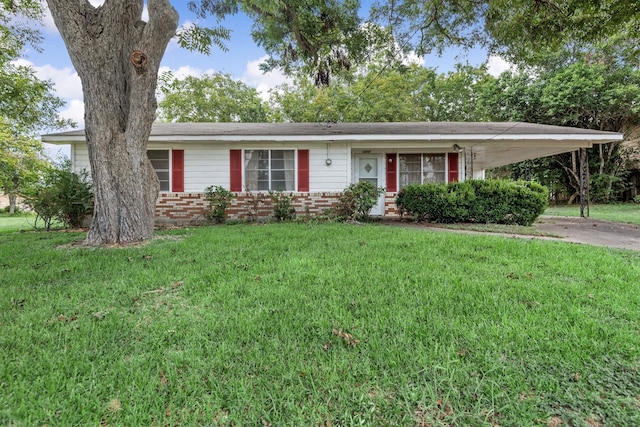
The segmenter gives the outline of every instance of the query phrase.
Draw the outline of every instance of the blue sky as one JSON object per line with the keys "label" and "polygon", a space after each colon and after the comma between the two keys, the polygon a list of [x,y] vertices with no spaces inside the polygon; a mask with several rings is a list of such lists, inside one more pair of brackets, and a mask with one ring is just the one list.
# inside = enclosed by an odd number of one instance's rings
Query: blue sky
{"label": "blue sky", "polygon": [[[244,15],[229,17],[222,25],[232,30],[231,40],[227,43],[228,51],[224,52],[214,48],[209,56],[181,49],[174,40],[169,45],[163,59],[161,71],[170,70],[177,77],[215,72],[227,73],[264,93],[270,89],[286,81],[286,77],[277,71],[264,75],[259,71],[258,66],[266,53],[253,42],[250,34],[251,22]],[[83,117],[84,111],[80,81],[72,65],[63,42],[49,14],[46,15],[41,27],[44,37],[41,53],[33,50],[25,52],[25,56],[19,62],[33,67],[40,78],[53,81],[57,94],[68,103],[61,113],[63,117],[70,118],[77,122],[79,127],[83,127]],[[478,49],[463,57],[457,57],[459,52],[452,50],[447,52],[441,57],[434,55],[425,58],[425,66],[444,72],[452,70],[455,63],[468,61],[473,65],[478,65],[486,61],[486,54]],[[193,13],[188,11],[184,0],[175,0],[171,2],[180,14],[180,26],[195,22],[206,25],[206,22],[198,21]],[[497,73],[507,66],[495,58],[491,60]],[[367,12],[370,0],[363,0],[363,15]],[[90,0],[95,6],[104,2],[100,0]]]}

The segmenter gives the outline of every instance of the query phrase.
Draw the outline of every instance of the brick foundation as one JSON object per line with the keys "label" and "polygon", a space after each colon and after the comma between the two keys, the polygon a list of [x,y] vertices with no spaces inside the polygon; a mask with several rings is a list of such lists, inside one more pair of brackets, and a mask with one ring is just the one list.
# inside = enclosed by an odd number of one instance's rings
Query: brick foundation
{"label": "brick foundation", "polygon": [[[157,225],[199,223],[204,222],[207,209],[207,204],[204,193],[161,193],[157,201],[155,214]],[[239,220],[267,220],[273,216],[272,200],[267,193],[236,193],[226,212],[228,219]],[[336,205],[341,192],[320,192],[318,193],[296,193],[293,204],[298,217],[321,215]],[[385,193],[385,209],[384,216],[398,216],[395,200],[396,193]]]}

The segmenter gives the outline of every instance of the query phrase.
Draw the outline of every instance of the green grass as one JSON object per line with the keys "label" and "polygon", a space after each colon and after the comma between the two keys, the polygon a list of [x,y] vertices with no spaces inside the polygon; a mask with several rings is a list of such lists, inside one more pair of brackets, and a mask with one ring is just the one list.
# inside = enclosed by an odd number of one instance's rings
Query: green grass
{"label": "green grass", "polygon": [[[634,203],[628,203],[624,204],[616,204],[594,205],[590,206],[589,213],[590,218],[633,224],[640,224],[640,204]],[[563,216],[580,217],[580,209],[579,205],[573,205],[569,206],[563,205],[552,205],[546,209],[544,215],[557,216]]]}
{"label": "green grass", "polygon": [[0,213],[0,233],[17,231],[24,230],[33,230],[33,226],[35,217],[31,215],[27,214],[17,214],[11,215],[3,213]]}
{"label": "green grass", "polygon": [[544,241],[435,232],[429,230],[375,225],[330,225],[272,224],[180,229],[161,233],[161,237],[141,247],[94,249],[70,245],[81,233],[0,233],[0,425],[119,425],[428,426],[550,425],[562,419],[563,425],[640,425],[640,253]]}

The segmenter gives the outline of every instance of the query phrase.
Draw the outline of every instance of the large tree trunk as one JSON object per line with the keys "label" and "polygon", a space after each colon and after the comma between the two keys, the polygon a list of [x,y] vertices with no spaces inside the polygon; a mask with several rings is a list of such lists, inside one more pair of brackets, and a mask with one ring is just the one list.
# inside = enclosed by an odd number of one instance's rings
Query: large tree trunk
{"label": "large tree trunk", "polygon": [[155,94],[159,64],[169,41],[175,34],[178,23],[178,14],[167,0],[148,0],[149,23],[142,22],[143,0],[107,0],[103,6],[95,8],[86,0],[47,0],[55,22],[63,38],[83,86],[85,109],[85,124],[95,201],[93,220],[85,242],[91,245],[131,243],[151,238],[153,234],[155,205],[159,189],[157,177],[146,154],[147,143],[157,106]]}

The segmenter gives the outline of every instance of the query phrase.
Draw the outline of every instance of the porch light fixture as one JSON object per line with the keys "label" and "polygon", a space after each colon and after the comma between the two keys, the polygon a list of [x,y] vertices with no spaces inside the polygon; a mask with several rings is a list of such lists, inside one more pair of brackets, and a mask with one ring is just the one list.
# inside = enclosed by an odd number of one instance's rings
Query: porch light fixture
{"label": "porch light fixture", "polygon": [[458,152],[459,152],[463,151],[462,147],[460,147],[456,142],[453,146],[453,149]]}

